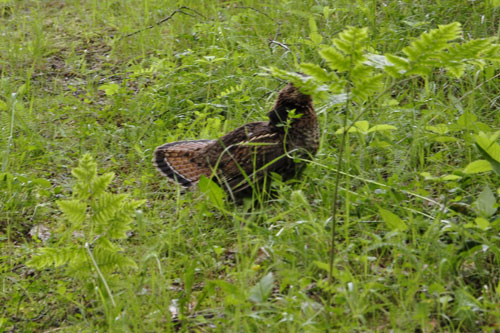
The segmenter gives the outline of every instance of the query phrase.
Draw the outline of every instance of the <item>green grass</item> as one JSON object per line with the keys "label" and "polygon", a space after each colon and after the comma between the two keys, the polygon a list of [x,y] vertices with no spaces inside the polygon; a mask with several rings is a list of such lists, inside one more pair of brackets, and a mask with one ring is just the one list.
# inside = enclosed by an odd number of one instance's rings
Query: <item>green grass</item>
{"label": "green grass", "polygon": [[[258,205],[220,207],[198,191],[183,193],[159,175],[150,162],[154,148],[165,142],[184,139],[214,138],[246,122],[264,119],[282,83],[262,68],[272,66],[294,72],[298,63],[309,62],[325,66],[311,37],[312,17],[326,46],[347,26],[368,27],[371,52],[401,54],[400,50],[427,30],[456,21],[461,23],[465,39],[500,36],[498,1],[267,1],[160,1],[156,0],[104,1],[0,1],[0,281],[0,331],[249,331],[425,331],[496,331],[500,329],[500,261],[499,176],[493,172],[470,174],[462,172],[470,162],[483,158],[475,143],[475,134],[500,130],[498,63],[467,71],[459,80],[437,70],[425,80],[415,77],[397,82],[361,117],[371,125],[390,124],[397,130],[349,135],[345,146],[336,230],[336,249],[332,284],[328,283],[333,197],[341,134],[334,134],[342,125],[343,112],[327,100],[316,100],[322,133],[320,151],[301,178],[292,184],[275,182],[277,197]],[[137,262],[137,270],[115,270],[112,287],[115,304],[103,293],[97,273],[84,282],[74,278],[62,268],[36,270],[25,265],[39,247],[53,243],[66,227],[56,200],[70,199],[75,181],[70,172],[87,151],[97,160],[100,174],[115,172],[111,190],[146,202],[139,210],[128,238],[119,242],[126,256]],[[36,226],[48,227],[53,237],[46,244],[28,233]],[[407,229],[393,228],[383,217],[380,207],[398,216]],[[154,24],[183,6],[189,7],[158,26]],[[484,218],[489,224],[480,228],[477,218]],[[287,50],[270,39],[288,45]]]}

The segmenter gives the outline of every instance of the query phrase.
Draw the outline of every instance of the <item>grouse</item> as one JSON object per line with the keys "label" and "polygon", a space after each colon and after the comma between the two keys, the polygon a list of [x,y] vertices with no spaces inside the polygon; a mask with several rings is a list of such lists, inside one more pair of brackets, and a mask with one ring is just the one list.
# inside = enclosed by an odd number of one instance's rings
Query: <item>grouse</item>
{"label": "grouse", "polygon": [[293,84],[289,83],[280,91],[273,109],[268,113],[269,121],[248,123],[215,140],[205,140],[183,141],[167,143],[156,148],[154,155],[153,162],[159,171],[173,181],[185,187],[190,187],[196,184],[202,175],[210,178],[227,191],[233,199],[250,195],[252,191],[270,181],[265,179],[272,171],[282,176],[282,180],[286,180],[299,175],[304,166],[303,160],[311,157],[317,152],[319,143],[319,128],[311,97],[301,92]]}

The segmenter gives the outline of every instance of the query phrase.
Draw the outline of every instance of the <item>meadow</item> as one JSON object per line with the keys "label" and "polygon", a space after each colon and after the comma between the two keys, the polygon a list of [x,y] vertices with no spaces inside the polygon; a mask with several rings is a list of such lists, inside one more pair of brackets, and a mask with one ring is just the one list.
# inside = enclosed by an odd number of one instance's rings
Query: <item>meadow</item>
{"label": "meadow", "polygon": [[[170,331],[221,332],[492,332],[500,330],[500,45],[500,4],[498,0],[415,1],[291,0],[287,1],[33,0],[0,0],[0,332],[166,332]],[[233,204],[217,186],[206,180],[195,190],[186,192],[159,174],[150,161],[156,145],[186,139],[213,139],[247,122],[265,120],[280,88],[290,80],[312,94],[321,129],[320,148],[300,179],[284,182],[274,175],[271,196],[259,192],[242,204]]]}

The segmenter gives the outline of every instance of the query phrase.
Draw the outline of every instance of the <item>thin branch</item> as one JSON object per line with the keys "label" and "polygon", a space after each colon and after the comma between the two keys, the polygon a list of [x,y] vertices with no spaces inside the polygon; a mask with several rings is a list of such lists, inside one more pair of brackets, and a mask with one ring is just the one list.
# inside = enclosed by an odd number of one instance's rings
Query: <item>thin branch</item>
{"label": "thin branch", "polygon": [[283,43],[279,42],[278,41],[269,39],[269,44],[268,42],[270,49],[272,44],[275,44],[281,47],[290,52],[291,52],[291,51],[287,45]]}
{"label": "thin branch", "polygon": [[280,32],[280,29],[282,22],[278,22],[278,27],[277,27],[275,35],[273,39],[269,39],[268,45],[272,54],[272,50],[273,52],[272,44],[275,44],[287,50],[288,51],[290,51],[289,47],[286,44],[278,42],[277,40],[279,36]]}
{"label": "thin branch", "polygon": [[[281,47],[294,55],[295,55],[292,50],[290,50],[289,46],[286,44],[279,42],[275,40],[269,39],[268,45],[272,53],[273,48],[272,47],[273,44],[277,45]],[[300,55],[296,55],[297,59],[297,61],[300,65],[301,61]]]}
{"label": "thin branch", "polygon": [[[126,35],[121,38],[124,38],[129,37],[153,28],[171,19],[175,14],[180,13],[189,16],[193,17],[197,17],[198,16],[203,18],[206,19],[206,17],[199,12],[195,10],[185,6],[182,6],[175,10],[168,16],[152,25],[149,26],[143,29],[141,29]],[[193,13],[185,12],[187,11],[191,11]]]}
{"label": "thin branch", "polygon": [[280,22],[282,21],[278,22],[278,25],[274,39],[275,40],[277,40],[279,36],[280,32],[280,27],[281,29],[282,22]]}

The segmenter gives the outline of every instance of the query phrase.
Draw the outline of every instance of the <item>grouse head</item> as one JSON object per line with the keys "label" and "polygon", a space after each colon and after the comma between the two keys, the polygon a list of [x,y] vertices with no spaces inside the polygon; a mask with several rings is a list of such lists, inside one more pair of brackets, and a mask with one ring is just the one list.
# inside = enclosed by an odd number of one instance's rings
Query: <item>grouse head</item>
{"label": "grouse head", "polygon": [[313,110],[312,103],[312,97],[303,93],[296,87],[292,83],[288,83],[286,87],[281,90],[279,94],[276,102],[273,109],[268,113],[268,116],[271,124],[276,125],[282,125],[287,123],[288,119],[288,114],[291,110],[295,110],[295,114],[300,115],[309,112]]}

